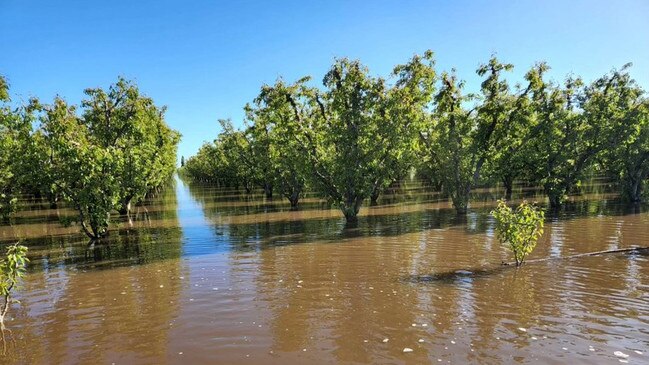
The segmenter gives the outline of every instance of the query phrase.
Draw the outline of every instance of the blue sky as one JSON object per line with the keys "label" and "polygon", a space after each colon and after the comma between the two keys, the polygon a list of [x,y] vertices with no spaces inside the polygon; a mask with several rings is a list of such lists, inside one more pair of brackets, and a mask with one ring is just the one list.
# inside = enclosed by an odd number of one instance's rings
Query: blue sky
{"label": "blue sky", "polygon": [[0,73],[9,79],[15,101],[35,96],[49,102],[57,93],[73,103],[80,102],[84,88],[110,85],[120,75],[135,80],[142,91],[161,105],[168,105],[167,122],[184,135],[178,155],[191,156],[204,141],[211,141],[219,133],[218,118],[232,118],[237,125],[242,123],[244,104],[254,98],[263,83],[272,83],[279,75],[290,81],[311,74],[318,83],[335,57],[360,58],[375,75],[387,75],[393,66],[426,49],[435,50],[439,71],[455,67],[470,89],[479,87],[474,70],[493,53],[516,66],[511,80],[519,80],[526,69],[539,60],[546,60],[552,67],[551,76],[558,79],[572,72],[590,80],[627,62],[633,62],[632,74],[645,89],[649,89],[649,1],[479,1],[163,1],[118,0],[102,1],[0,0]]}

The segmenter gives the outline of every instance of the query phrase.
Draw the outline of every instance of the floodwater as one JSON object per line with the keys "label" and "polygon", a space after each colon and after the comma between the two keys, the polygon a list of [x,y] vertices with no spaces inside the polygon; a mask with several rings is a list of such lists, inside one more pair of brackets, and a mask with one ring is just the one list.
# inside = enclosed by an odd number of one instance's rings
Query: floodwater
{"label": "floodwater", "polygon": [[[615,254],[531,263],[519,269],[499,265],[511,258],[494,237],[494,223],[488,214],[499,192],[480,191],[467,217],[457,217],[447,201],[415,183],[405,184],[384,196],[378,206],[363,208],[357,227],[346,227],[340,213],[312,195],[303,200],[300,211],[290,211],[287,200],[265,201],[261,195],[247,195],[207,186],[188,185],[178,180],[176,185],[138,209],[131,225],[122,221],[106,243],[89,245],[77,226],[62,226],[59,218],[73,217],[72,211],[26,202],[11,226],[0,226],[0,241],[3,245],[20,239],[30,247],[31,265],[7,320],[6,354],[0,357],[1,364],[421,364],[425,363],[480,364],[524,363],[571,364],[616,363],[649,364],[649,256],[638,254]],[[530,259],[564,257],[579,253],[649,245],[649,209],[644,206],[624,206],[603,188],[576,198],[560,214],[549,214],[545,234]],[[535,189],[520,189],[517,194],[534,197]]]}

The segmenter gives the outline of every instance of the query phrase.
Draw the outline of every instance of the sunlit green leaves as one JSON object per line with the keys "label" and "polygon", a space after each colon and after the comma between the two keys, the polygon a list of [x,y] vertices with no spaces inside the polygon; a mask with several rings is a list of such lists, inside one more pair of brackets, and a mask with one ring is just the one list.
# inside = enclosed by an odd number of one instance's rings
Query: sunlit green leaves
{"label": "sunlit green leaves", "polygon": [[25,246],[17,244],[7,246],[5,257],[0,258],[0,296],[6,297],[16,285],[19,279],[24,276],[26,270],[26,266],[29,261],[26,255],[27,255],[28,248]]}
{"label": "sunlit green leaves", "polygon": [[517,266],[522,265],[525,259],[535,248],[538,240],[543,235],[544,217],[544,212],[535,206],[525,201],[515,209],[510,208],[504,200],[499,200],[496,208],[491,213],[496,221],[496,230],[497,236],[501,243],[507,245],[514,254],[515,261]]}
{"label": "sunlit green leaves", "polygon": [[304,180],[342,210],[346,217],[354,219],[365,198],[374,199],[392,183],[401,179],[414,167],[422,172],[451,199],[458,212],[467,211],[472,188],[501,181],[509,198],[515,181],[528,181],[542,186],[552,207],[558,207],[581,186],[581,180],[591,172],[605,170],[619,181],[630,200],[638,201],[649,174],[649,152],[648,101],[629,75],[627,66],[587,85],[579,77],[569,76],[560,84],[546,80],[549,65],[539,62],[526,73],[524,83],[511,87],[506,75],[514,67],[493,57],[476,71],[483,78],[479,94],[464,93],[464,84],[453,71],[437,75],[432,52],[428,51],[396,67],[388,79],[373,76],[359,60],[337,59],[324,77],[322,87],[309,86],[309,76],[289,85],[281,79],[272,86],[264,85],[255,101],[246,107],[247,123],[245,130],[235,130],[230,123],[213,145],[205,146],[184,170],[198,179],[225,181],[231,185],[278,187],[284,192],[301,190]]}
{"label": "sunlit green leaves", "polygon": [[101,238],[107,234],[112,212],[116,210],[127,211],[132,201],[139,201],[149,192],[159,187],[175,172],[176,147],[181,135],[167,127],[163,117],[164,109],[156,107],[150,98],[140,95],[136,86],[121,78],[105,92],[101,89],[89,89],[85,91],[88,98],[82,102],[82,112],[80,117],[75,106],[70,106],[61,98],[56,98],[53,104],[44,106],[41,120],[44,143],[47,147],[45,157],[54,193],[59,194],[79,212],[79,221],[86,234],[92,238]]}
{"label": "sunlit green leaves", "polygon": [[0,295],[3,299],[0,303],[0,330],[4,330],[4,319],[9,309],[9,307],[13,299],[11,297],[12,292],[18,284],[20,279],[25,275],[26,267],[29,260],[27,256],[28,247],[16,243],[7,247],[5,256],[0,258]]}

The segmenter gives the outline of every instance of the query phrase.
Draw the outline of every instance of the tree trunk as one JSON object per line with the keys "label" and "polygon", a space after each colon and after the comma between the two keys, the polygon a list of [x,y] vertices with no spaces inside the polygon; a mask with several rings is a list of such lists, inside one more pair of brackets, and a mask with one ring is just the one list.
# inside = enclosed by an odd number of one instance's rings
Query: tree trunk
{"label": "tree trunk", "polygon": [[58,195],[52,193],[48,193],[48,200],[50,204],[50,209],[54,209],[58,208]]}
{"label": "tree trunk", "polygon": [[504,178],[503,176],[503,183],[505,190],[505,200],[509,200],[508,201],[512,199],[513,191],[513,178],[509,176],[505,176]]}
{"label": "tree trunk", "polygon": [[562,206],[564,198],[567,189],[561,188],[561,186],[554,186],[549,184],[544,186],[544,190],[546,195],[548,196],[550,208],[556,210]]}
{"label": "tree trunk", "polygon": [[628,201],[636,203],[641,201],[643,184],[641,178],[637,178],[627,178],[625,183],[625,187],[624,196]]}
{"label": "tree trunk", "polygon": [[468,206],[471,188],[469,184],[468,186],[462,189],[458,189],[452,196],[452,201],[458,215],[465,214],[468,212]]}
{"label": "tree trunk", "polygon": [[125,198],[120,208],[119,213],[123,215],[129,215],[131,210],[132,202],[133,197],[128,197],[126,198]]}
{"label": "tree trunk", "polygon": [[[99,222],[92,218],[93,215],[91,214],[90,224],[93,236],[89,237],[94,240],[98,240],[107,236],[109,231],[107,226],[105,227]],[[110,213],[106,213],[106,217],[107,221],[110,221]]]}
{"label": "tree trunk", "polygon": [[341,206],[341,210],[345,217],[347,222],[357,222],[358,218],[357,218],[363,199],[359,197],[351,197]]}
{"label": "tree trunk", "polygon": [[272,184],[266,183],[264,185],[264,189],[265,197],[268,199],[272,199],[273,195],[273,188]]}
{"label": "tree trunk", "polygon": [[468,206],[466,205],[457,205],[456,207],[455,205],[456,214],[461,215],[463,215],[467,213],[468,211]]}
{"label": "tree trunk", "polygon": [[549,200],[550,208],[555,209],[557,209],[561,207],[562,203],[562,195],[560,194],[551,194],[548,196]]}
{"label": "tree trunk", "polygon": [[372,191],[370,198],[370,204],[371,206],[375,206],[378,205],[378,199],[380,195],[380,189],[377,187],[375,187]]}
{"label": "tree trunk", "polygon": [[297,210],[300,196],[300,190],[298,189],[294,189],[287,197],[287,198],[290,202],[291,208],[291,210]]}

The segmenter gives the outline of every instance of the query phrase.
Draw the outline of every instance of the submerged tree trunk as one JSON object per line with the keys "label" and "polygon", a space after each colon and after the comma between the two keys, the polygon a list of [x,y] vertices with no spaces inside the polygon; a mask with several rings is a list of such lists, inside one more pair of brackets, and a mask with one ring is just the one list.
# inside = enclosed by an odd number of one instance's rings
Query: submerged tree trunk
{"label": "submerged tree trunk", "polygon": [[624,182],[624,196],[627,201],[636,203],[641,201],[642,196],[643,184],[642,178],[634,176],[635,177],[627,177]]}
{"label": "submerged tree trunk", "polygon": [[562,204],[562,199],[563,201],[561,194],[552,194],[548,196],[550,208],[555,209],[556,209],[560,208]]}
{"label": "submerged tree trunk", "polygon": [[379,188],[377,187],[375,187],[372,191],[370,198],[370,205],[372,206],[376,206],[378,203],[378,199],[380,195],[381,192]]}
{"label": "submerged tree trunk", "polygon": [[[108,234],[108,226],[103,224],[99,222],[97,217],[91,212],[89,212],[90,217],[86,217],[82,208],[78,204],[77,209],[79,213],[80,223],[85,234],[93,241],[98,240],[107,236]],[[106,222],[110,222],[110,213],[106,213]]]}
{"label": "submerged tree trunk", "polygon": [[357,218],[363,199],[360,197],[355,196],[347,197],[347,200],[342,204],[340,208],[343,213],[345,217],[347,222],[351,222],[352,223],[357,222],[358,218]]}
{"label": "submerged tree trunk", "polygon": [[123,215],[129,215],[131,211],[133,197],[129,196],[130,197],[125,198],[120,208],[119,213]]}
{"label": "submerged tree trunk", "polygon": [[297,210],[298,208],[299,200],[299,196],[292,196],[288,198],[290,203],[291,209],[292,210]]}
{"label": "submerged tree trunk", "polygon": [[558,184],[545,184],[544,187],[545,194],[548,196],[550,208],[554,210],[558,209],[563,205],[565,197],[567,194],[567,189],[563,186],[570,186],[567,184],[562,185]]}
{"label": "submerged tree trunk", "polygon": [[291,206],[291,210],[297,210],[301,192],[301,189],[294,189],[289,193],[285,194],[286,197],[289,201]]}
{"label": "submerged tree trunk", "polygon": [[468,211],[468,205],[466,204],[462,205],[455,205],[456,214],[461,215],[463,215],[467,213]]}
{"label": "submerged tree trunk", "polygon": [[58,195],[53,193],[48,193],[47,196],[48,200],[50,204],[50,209],[54,209],[58,208]]}
{"label": "submerged tree trunk", "polygon": [[272,199],[273,195],[273,185],[268,183],[264,183],[264,193],[266,198],[268,199]]}
{"label": "submerged tree trunk", "polygon": [[452,192],[451,199],[458,215],[466,214],[468,212],[468,208],[471,189],[471,184],[467,184],[465,187],[461,187],[454,192]]}
{"label": "submerged tree trunk", "polygon": [[503,185],[505,189],[505,199],[509,201],[510,200],[512,199],[513,191],[513,177],[509,176],[504,176],[503,179]]}

